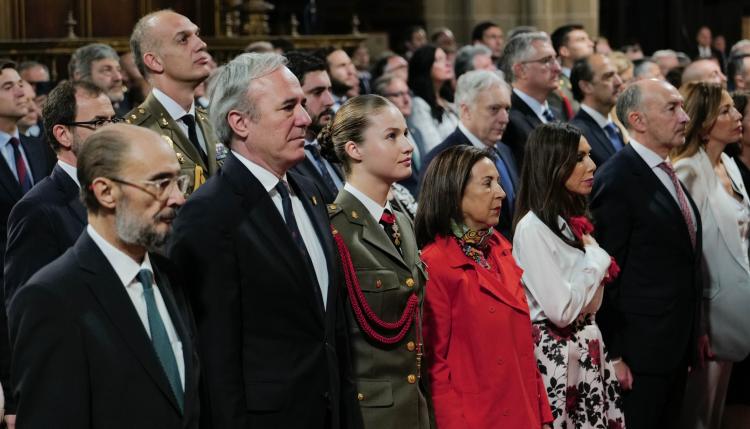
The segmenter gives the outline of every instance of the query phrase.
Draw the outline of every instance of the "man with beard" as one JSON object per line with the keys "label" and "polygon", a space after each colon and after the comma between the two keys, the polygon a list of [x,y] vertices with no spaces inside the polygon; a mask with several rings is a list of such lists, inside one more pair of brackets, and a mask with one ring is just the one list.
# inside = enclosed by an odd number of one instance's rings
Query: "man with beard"
{"label": "man with beard", "polygon": [[81,428],[197,428],[199,411],[197,358],[193,342],[193,324],[177,272],[167,259],[156,253],[166,241],[178,207],[183,204],[187,182],[169,145],[151,130],[123,124],[116,124],[97,131],[89,137],[77,156],[78,174],[89,225],[72,248],[34,275],[15,295],[8,310],[13,359],[12,377],[17,408],[17,425],[26,428],[70,427]]}
{"label": "man with beard", "polygon": [[359,95],[359,79],[356,68],[347,53],[342,49],[329,47],[318,51],[316,55],[327,63],[327,71],[332,84],[332,90],[334,102],[332,108],[334,112],[349,98]]}
{"label": "man with beard", "polygon": [[128,123],[148,128],[160,134],[174,150],[182,172],[190,177],[188,192],[192,192],[205,182],[207,178],[215,174],[229,152],[217,139],[205,109],[195,104],[194,91],[211,73],[211,58],[206,49],[206,44],[200,39],[198,27],[186,17],[170,10],[162,10],[145,15],[135,24],[130,41],[131,48],[137,68],[153,88],[143,103],[129,113],[125,118]]}
{"label": "man with beard", "polygon": [[321,155],[321,149],[317,139],[318,133],[332,120],[333,112],[332,107],[334,102],[331,90],[331,82],[327,72],[325,62],[317,57],[297,51],[292,51],[285,55],[288,61],[287,66],[298,79],[304,93],[306,102],[304,106],[311,119],[311,123],[307,128],[305,136],[305,159],[292,169],[296,172],[313,180],[320,190],[326,204],[331,204],[335,199],[339,190],[343,187],[344,177],[339,166],[331,162],[325,157]]}
{"label": "man with beard", "polygon": [[119,55],[111,46],[100,43],[93,43],[79,48],[72,54],[68,67],[69,76],[74,80],[83,80],[94,84],[103,90],[109,98],[118,116],[124,116],[131,108],[125,100],[124,87]]}

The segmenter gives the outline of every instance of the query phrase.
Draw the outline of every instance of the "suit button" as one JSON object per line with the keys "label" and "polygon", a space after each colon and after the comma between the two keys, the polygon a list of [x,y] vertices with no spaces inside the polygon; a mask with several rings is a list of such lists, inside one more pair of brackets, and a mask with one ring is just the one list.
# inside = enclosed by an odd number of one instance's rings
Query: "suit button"
{"label": "suit button", "polygon": [[408,351],[412,352],[413,351],[415,350],[415,343],[413,341],[409,341],[406,346]]}
{"label": "suit button", "polygon": [[494,313],[495,312],[495,308],[494,306],[490,306],[488,310],[490,313]]}
{"label": "suit button", "polygon": [[363,401],[365,398],[364,394],[362,393],[358,393],[357,396],[358,401]]}
{"label": "suit button", "polygon": [[378,279],[377,281],[376,279],[375,287],[379,289],[380,288],[382,288],[382,281]]}
{"label": "suit button", "polygon": [[417,378],[414,374],[410,374],[407,376],[407,380],[409,384],[413,384],[416,383]]}
{"label": "suit button", "polygon": [[407,278],[405,282],[406,286],[410,288],[414,287],[415,283],[414,279],[412,278]]}

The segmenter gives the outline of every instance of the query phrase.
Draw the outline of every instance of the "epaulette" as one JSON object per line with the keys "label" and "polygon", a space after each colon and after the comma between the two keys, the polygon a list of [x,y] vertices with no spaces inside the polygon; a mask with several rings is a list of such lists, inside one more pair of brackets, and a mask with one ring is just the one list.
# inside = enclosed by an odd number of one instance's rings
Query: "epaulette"
{"label": "epaulette", "polygon": [[203,121],[207,121],[208,119],[208,111],[204,108],[196,104],[195,109],[195,113],[196,111],[199,120]]}
{"label": "epaulette", "polygon": [[134,125],[139,125],[143,123],[151,114],[151,113],[141,106],[139,106],[128,113],[125,118],[126,123]]}

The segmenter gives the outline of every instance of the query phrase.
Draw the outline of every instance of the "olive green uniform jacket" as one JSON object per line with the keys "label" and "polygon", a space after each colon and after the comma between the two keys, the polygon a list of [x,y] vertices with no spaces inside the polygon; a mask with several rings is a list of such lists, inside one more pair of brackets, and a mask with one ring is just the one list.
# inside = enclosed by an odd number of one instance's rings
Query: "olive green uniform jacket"
{"label": "olive green uniform jacket", "polygon": [[[399,320],[412,293],[417,293],[419,300],[418,317],[405,337],[398,343],[391,345],[383,345],[371,339],[362,332],[353,312],[350,300],[346,301],[352,351],[353,371],[358,391],[358,399],[366,429],[426,429],[430,427],[428,404],[423,386],[427,386],[425,363],[421,362],[421,380],[417,359],[421,338],[417,337],[416,325],[421,325],[421,310],[426,278],[420,261],[413,228],[407,216],[398,211],[394,211],[401,238],[402,257],[378,222],[374,220],[363,204],[346,190],[342,188],[333,204],[329,205],[329,213],[334,231],[342,237],[348,248],[362,290],[369,305],[379,318],[387,322],[393,322]],[[376,331],[387,336],[393,336],[396,332],[386,332],[376,327]]]}
{"label": "olive green uniform jacket", "polygon": [[228,153],[228,149],[219,141],[209,120],[207,111],[196,104],[195,109],[195,120],[206,144],[208,165],[204,161],[185,133],[181,129],[153,94],[149,94],[142,104],[129,112],[125,119],[127,123],[151,129],[161,135],[170,145],[174,150],[181,169],[181,174],[186,174],[190,178],[188,193],[191,193],[217,172]]}

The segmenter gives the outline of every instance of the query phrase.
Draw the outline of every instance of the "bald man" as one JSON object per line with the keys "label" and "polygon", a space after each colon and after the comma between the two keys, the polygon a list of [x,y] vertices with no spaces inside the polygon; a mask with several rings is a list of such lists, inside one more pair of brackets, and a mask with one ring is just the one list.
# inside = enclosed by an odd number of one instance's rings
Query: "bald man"
{"label": "bald man", "polygon": [[683,109],[683,98],[673,86],[664,81],[642,80],[628,86],[617,99],[617,115],[630,133],[630,143],[608,160],[596,173],[590,206],[595,220],[599,244],[614,257],[621,269],[619,276],[605,287],[603,303],[597,317],[610,358],[614,360],[616,375],[623,389],[624,411],[628,428],[678,428],[688,368],[706,354],[707,337],[701,331],[700,301],[702,297],[701,265],[701,218],[696,206],[685,188],[676,177],[669,158],[670,150],[685,144],[685,132],[689,117]]}
{"label": "bald man", "polygon": [[703,81],[721,84],[725,89],[727,85],[727,78],[721,70],[718,62],[714,59],[699,59],[688,65],[683,72],[682,77],[682,85],[688,84],[686,83]]}
{"label": "bald man", "polygon": [[188,192],[195,190],[209,177],[215,174],[229,152],[218,140],[208,117],[208,112],[194,102],[194,91],[211,73],[211,58],[206,49],[206,45],[198,35],[199,28],[186,17],[170,10],[162,10],[146,15],[136,23],[130,41],[135,63],[152,88],[145,101],[126,116],[126,122],[154,130],[162,136],[174,150],[182,172],[190,177]]}

